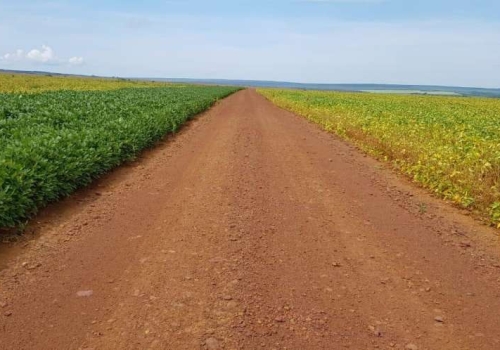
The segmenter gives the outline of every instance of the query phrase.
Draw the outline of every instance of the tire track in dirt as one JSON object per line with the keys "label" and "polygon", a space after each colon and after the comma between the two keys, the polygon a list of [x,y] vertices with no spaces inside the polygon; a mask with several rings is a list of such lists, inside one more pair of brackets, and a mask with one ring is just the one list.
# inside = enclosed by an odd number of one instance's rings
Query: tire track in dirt
{"label": "tire track in dirt", "polygon": [[[500,347],[500,268],[496,232],[483,227],[412,186],[350,146],[299,117],[279,109],[252,90],[244,90],[224,100],[169,141],[151,151],[133,165],[118,170],[95,189],[84,191],[40,215],[40,237],[27,245],[0,273],[0,312],[0,349],[269,349],[496,349]],[[93,291],[89,297],[77,297],[78,291]]]}

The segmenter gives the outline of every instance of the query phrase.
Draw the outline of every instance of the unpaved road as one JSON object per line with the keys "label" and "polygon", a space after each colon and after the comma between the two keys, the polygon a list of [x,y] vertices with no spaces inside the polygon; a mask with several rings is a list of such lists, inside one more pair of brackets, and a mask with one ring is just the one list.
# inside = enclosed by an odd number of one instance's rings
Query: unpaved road
{"label": "unpaved road", "polygon": [[380,164],[299,117],[278,109],[251,89],[234,94],[191,123],[180,134],[94,185],[42,213],[33,226],[39,238],[17,245],[19,251],[6,260],[0,276],[0,349],[373,349],[500,349],[500,270],[497,234],[421,191]]}

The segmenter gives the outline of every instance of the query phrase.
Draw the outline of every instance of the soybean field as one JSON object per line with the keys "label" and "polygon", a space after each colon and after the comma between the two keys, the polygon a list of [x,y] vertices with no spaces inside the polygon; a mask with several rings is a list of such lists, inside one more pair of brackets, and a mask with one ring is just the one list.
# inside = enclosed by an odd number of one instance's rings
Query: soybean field
{"label": "soybean field", "polygon": [[[38,93],[0,93],[0,227],[13,227],[22,223],[36,212],[38,208],[67,195],[123,162],[134,158],[141,150],[152,145],[169,133],[175,132],[187,119],[207,109],[218,100],[234,92],[234,87],[184,87],[180,86],[127,88],[108,90],[121,86],[115,81],[110,87],[108,81],[89,81],[97,88],[105,91],[79,91],[67,90]],[[63,89],[72,84],[71,80],[62,85]]]}
{"label": "soybean field", "polygon": [[[110,80],[88,80],[78,92],[61,83],[62,89],[27,88],[0,94],[0,227],[0,262],[0,349],[340,349],[498,349],[500,319],[498,230],[490,224],[498,225],[498,101],[485,99],[269,90],[238,89],[230,87],[161,84]],[[428,190],[482,215],[488,225],[432,194]],[[165,142],[156,142],[176,131],[186,120],[209,108]],[[71,196],[66,196],[109,171],[108,177]],[[429,189],[420,189],[397,173],[401,171]],[[121,163],[135,158],[133,164],[111,171]],[[150,147],[148,153],[138,158],[142,149]]]}
{"label": "soybean field", "polygon": [[407,95],[330,92],[263,89],[259,92],[280,107],[297,113],[352,142],[371,154],[390,162],[398,169],[409,176],[416,182],[428,188],[438,195],[463,207],[477,212],[493,224],[500,226],[500,99]]}

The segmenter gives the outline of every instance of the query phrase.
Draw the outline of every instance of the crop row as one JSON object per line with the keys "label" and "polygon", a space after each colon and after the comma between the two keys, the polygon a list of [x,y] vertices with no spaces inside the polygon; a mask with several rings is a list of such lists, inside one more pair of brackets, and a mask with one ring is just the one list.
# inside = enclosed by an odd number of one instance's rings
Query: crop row
{"label": "crop row", "polygon": [[323,128],[355,143],[366,151],[393,163],[397,168],[437,194],[462,206],[478,212],[500,228],[500,99],[417,96],[381,95],[361,93],[349,93],[260,89],[260,93],[279,106],[297,113],[321,125]]}
{"label": "crop row", "polygon": [[126,160],[132,159],[143,149],[152,145],[166,134],[177,130],[187,119],[208,108],[218,100],[234,92],[234,87],[167,87],[163,88],[134,88],[105,91],[63,91],[24,95],[14,94],[0,94],[0,228],[15,227],[35,213],[40,207],[67,195]]}

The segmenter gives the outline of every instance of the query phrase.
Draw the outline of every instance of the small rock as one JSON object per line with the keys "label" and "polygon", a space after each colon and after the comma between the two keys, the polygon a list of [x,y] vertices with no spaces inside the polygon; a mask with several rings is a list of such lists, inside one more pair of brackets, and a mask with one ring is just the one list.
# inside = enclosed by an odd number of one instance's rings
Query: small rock
{"label": "small rock", "polygon": [[220,345],[218,340],[214,338],[209,338],[205,340],[205,345],[208,350],[215,350],[220,348]]}
{"label": "small rock", "polygon": [[79,291],[75,294],[79,297],[89,297],[93,295],[93,290],[81,290],[83,291]]}
{"label": "small rock", "polygon": [[414,343],[410,343],[406,345],[405,348],[407,350],[418,350],[418,349],[417,345],[413,344]]}
{"label": "small rock", "polygon": [[0,302],[0,308],[4,308],[8,306],[8,303],[6,302]]}
{"label": "small rock", "polygon": [[41,266],[41,263],[37,263],[37,264],[27,266],[26,268],[29,270],[33,270]]}
{"label": "small rock", "polygon": [[279,323],[283,323],[285,322],[285,318],[283,316],[279,316],[275,318],[275,321]]}
{"label": "small rock", "polygon": [[341,267],[341,264],[337,262],[333,262],[332,265],[334,267]]}
{"label": "small rock", "polygon": [[437,316],[433,319],[437,322],[440,323],[444,323],[444,318],[441,316]]}
{"label": "small rock", "polygon": [[4,314],[4,316],[8,317],[12,315],[12,312],[10,311],[6,311]]}
{"label": "small rock", "polygon": [[463,248],[467,248],[471,247],[471,243],[468,241],[462,241],[461,243],[460,241],[460,246]]}
{"label": "small rock", "polygon": [[231,301],[233,299],[232,296],[228,295],[224,295],[226,296],[223,296],[223,299],[227,301]]}
{"label": "small rock", "polygon": [[227,306],[227,308],[233,309],[237,307],[239,305],[234,301],[229,301],[226,306]]}
{"label": "small rock", "polygon": [[370,326],[368,327],[369,329],[372,333],[374,335],[377,337],[381,337],[382,335],[382,333],[379,328],[378,328],[374,326]]}

